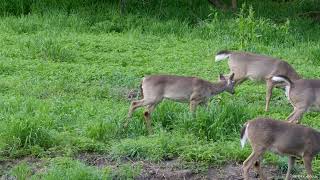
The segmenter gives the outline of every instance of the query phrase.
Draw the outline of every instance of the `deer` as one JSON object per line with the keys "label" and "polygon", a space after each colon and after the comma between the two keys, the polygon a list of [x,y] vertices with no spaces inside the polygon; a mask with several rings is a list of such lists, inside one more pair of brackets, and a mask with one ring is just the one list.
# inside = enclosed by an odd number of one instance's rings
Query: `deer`
{"label": "deer", "polygon": [[320,111],[320,79],[305,79],[291,80],[291,79],[287,77],[282,75],[277,75],[279,76],[273,76],[272,79],[273,81],[278,82],[285,83],[285,90],[286,88],[285,94],[287,98],[293,107],[294,109],[292,113],[287,117],[288,122],[299,123],[300,118],[302,118],[303,114],[309,110],[314,111]]}
{"label": "deer", "polygon": [[228,74],[235,74],[234,81],[236,82],[236,86],[248,79],[261,82],[266,82],[266,100],[265,111],[269,110],[270,99],[271,99],[273,87],[277,87],[281,88],[284,86],[279,83],[275,83],[271,80],[272,76],[277,75],[284,75],[288,77],[293,80],[301,79],[299,75],[292,66],[285,61],[277,58],[246,52],[223,50],[216,54],[215,59],[216,62],[226,59],[228,59],[229,68],[231,72]]}
{"label": "deer", "polygon": [[144,113],[144,117],[145,121],[149,134],[153,133],[152,132],[151,127],[151,115],[154,110],[159,103],[164,99],[168,99],[179,102],[189,102],[190,110],[193,114],[194,113],[198,105],[203,105],[207,106],[208,100],[212,97],[225,91],[229,92],[230,94],[234,94],[234,83],[233,79],[234,75],[233,73],[227,80],[221,73],[219,82],[211,82],[195,77],[190,77],[171,75],[151,75],[143,78],[140,86],[141,90],[142,99],[138,100],[132,101],[129,109],[128,116],[125,126],[127,126],[131,118],[134,111],[138,108],[144,106],[146,107],[146,111]]}
{"label": "deer", "polygon": [[304,163],[305,168],[307,172],[307,176],[309,180],[313,179],[312,178],[312,161],[315,156],[320,152],[320,132],[312,128],[301,125],[300,124],[290,123],[288,121],[284,121],[276,120],[268,118],[256,118],[245,123],[243,128],[242,128],[240,140],[242,148],[244,147],[247,140],[248,139],[252,148],[252,152],[248,158],[243,162],[243,175],[245,180],[249,179],[248,173],[251,167],[254,166],[259,175],[261,179],[266,179],[266,178],[261,168],[260,163],[262,157],[266,151],[270,151],[282,155],[288,155],[288,167],[285,180],[287,180],[291,178],[290,174],[292,169],[294,166],[296,158],[302,158]]}

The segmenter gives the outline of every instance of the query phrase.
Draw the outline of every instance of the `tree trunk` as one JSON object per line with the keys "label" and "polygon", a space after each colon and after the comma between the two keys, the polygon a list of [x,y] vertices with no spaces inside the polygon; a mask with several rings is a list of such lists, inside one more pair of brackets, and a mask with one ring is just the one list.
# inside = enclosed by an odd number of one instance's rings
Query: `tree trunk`
{"label": "tree trunk", "polygon": [[125,13],[126,1],[127,0],[119,0],[120,10],[120,14],[124,14]]}
{"label": "tree trunk", "polygon": [[[224,3],[219,0],[208,0],[209,2],[210,3],[216,7],[222,9],[224,11],[225,11],[229,9]],[[232,7],[231,7],[234,12],[237,8],[237,0],[232,0]]]}

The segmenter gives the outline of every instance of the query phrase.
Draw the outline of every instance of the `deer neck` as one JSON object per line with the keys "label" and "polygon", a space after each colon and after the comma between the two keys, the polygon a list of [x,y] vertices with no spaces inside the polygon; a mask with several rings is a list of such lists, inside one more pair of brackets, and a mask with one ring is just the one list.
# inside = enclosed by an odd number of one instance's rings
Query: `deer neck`
{"label": "deer neck", "polygon": [[211,94],[214,95],[219,94],[224,91],[226,90],[227,86],[227,82],[225,81],[220,81],[222,82],[212,83],[211,84],[211,88],[210,86]]}

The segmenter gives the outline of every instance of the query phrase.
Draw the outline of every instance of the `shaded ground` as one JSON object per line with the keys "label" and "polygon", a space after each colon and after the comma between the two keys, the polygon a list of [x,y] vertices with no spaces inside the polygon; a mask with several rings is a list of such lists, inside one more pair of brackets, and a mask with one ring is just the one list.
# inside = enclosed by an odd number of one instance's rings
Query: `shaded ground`
{"label": "shaded ground", "polygon": [[[213,168],[209,168],[208,173],[208,179],[213,180],[221,179],[222,180],[241,180],[243,179],[242,175],[241,170],[242,165],[240,164],[235,163],[231,163],[226,165],[225,166]],[[264,165],[263,168],[263,170],[265,174],[268,179],[278,179],[283,176],[280,175],[276,167],[274,166],[268,166]],[[259,179],[256,174],[256,173],[251,170],[250,173],[250,177],[253,179]]]}
{"label": "shaded ground", "polygon": [[[88,165],[97,167],[98,168],[103,168],[107,166],[113,169],[117,169],[120,165],[125,163],[133,166],[137,165],[141,166],[141,174],[134,179],[141,180],[157,180],[161,179],[174,180],[181,179],[200,180],[204,179],[215,180],[239,180],[243,179],[241,173],[241,164],[231,162],[223,166],[217,167],[207,167],[203,165],[198,165],[198,163],[189,163],[183,162],[178,159],[163,161],[158,163],[154,163],[146,161],[135,161],[128,159],[129,158],[116,161],[111,159],[104,155],[94,154],[88,154],[84,153],[86,154],[81,154],[74,158]],[[22,162],[27,163],[32,169],[32,174],[39,173],[37,172],[45,171],[44,161],[36,158],[30,157],[24,157],[24,158],[12,160],[0,161],[0,180],[4,180],[15,179],[15,178],[9,175],[10,170],[16,165]],[[263,168],[266,175],[270,179],[281,179],[282,175],[278,174],[279,172],[275,166],[267,166],[264,164]],[[249,176],[253,179],[258,179],[253,171],[251,171]]]}
{"label": "shaded ground", "polygon": [[15,166],[18,164],[23,162],[27,164],[31,167],[32,174],[34,174],[38,172],[45,171],[44,164],[45,163],[41,160],[37,158],[31,157],[27,156],[29,157],[25,157],[11,160],[0,160],[0,180],[2,180],[17,179],[9,175],[10,170]]}
{"label": "shaded ground", "polygon": [[[164,179],[170,180],[183,179],[198,180],[202,179],[219,180],[217,179],[226,180],[238,180],[243,179],[241,173],[241,169],[242,165],[237,163],[229,163],[223,166],[219,167],[196,167],[195,163],[191,164],[186,164],[177,159],[173,160],[165,161],[158,163],[153,163],[145,161],[133,161],[129,159],[121,160],[122,162],[142,165],[142,173],[135,179],[141,180],[145,180],[149,179],[153,180]],[[107,166],[111,166],[116,168],[117,164],[116,162],[112,161],[106,157],[101,155],[89,154],[82,154],[77,158],[89,165],[96,166],[100,168]],[[270,177],[270,179],[278,179],[282,177],[275,166],[268,166],[264,165],[263,169],[267,177]],[[253,179],[258,179],[256,174],[252,170],[249,175]]]}

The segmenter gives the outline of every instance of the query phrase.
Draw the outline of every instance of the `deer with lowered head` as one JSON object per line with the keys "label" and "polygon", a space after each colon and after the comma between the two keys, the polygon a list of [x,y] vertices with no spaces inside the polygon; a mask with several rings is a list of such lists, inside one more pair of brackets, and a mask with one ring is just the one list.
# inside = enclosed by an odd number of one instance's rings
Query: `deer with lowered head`
{"label": "deer with lowered head", "polygon": [[312,161],[315,156],[320,152],[320,133],[314,129],[302,125],[291,123],[285,121],[275,120],[267,118],[257,118],[247,122],[244,126],[241,133],[241,145],[243,148],[248,138],[252,148],[252,152],[250,156],[243,162],[243,175],[245,180],[248,180],[249,176],[248,175],[249,170],[253,165],[258,172],[261,179],[266,179],[266,178],[261,169],[260,162],[264,153],[268,150],[281,155],[288,155],[288,167],[286,175],[286,180],[290,179],[290,174],[295,162],[295,158],[302,158],[304,163],[305,168],[307,172],[308,179],[312,179]]}
{"label": "deer with lowered head", "polygon": [[271,79],[273,75],[283,75],[288,77],[293,80],[300,79],[300,77],[290,64],[287,63],[287,62],[277,58],[267,56],[245,52],[223,50],[217,53],[215,57],[216,62],[221,60],[228,59],[229,68],[231,72],[230,74],[234,73],[235,75],[234,79],[237,85],[243,82],[248,79],[256,81],[265,81],[267,90],[266,91],[266,102],[265,111],[268,111],[271,97],[272,95],[272,90],[274,86],[282,87],[280,83],[276,85]]}
{"label": "deer with lowered head", "polygon": [[215,83],[210,82],[196,77],[189,77],[170,75],[154,75],[148,76],[143,78],[141,85],[141,92],[143,99],[134,101],[132,101],[128,114],[128,118],[125,126],[127,126],[129,120],[132,116],[133,112],[139,107],[146,106],[146,110],[144,113],[145,122],[147,126],[149,133],[151,133],[151,115],[157,105],[164,99],[169,99],[174,101],[185,102],[189,102],[190,106],[190,111],[193,112],[196,110],[197,105],[202,104],[206,105],[209,98],[226,91],[234,95],[234,83],[233,79],[234,75],[233,73],[227,80],[223,75],[220,74],[220,81]]}
{"label": "deer with lowered head", "polygon": [[292,80],[289,78],[285,76],[278,75],[278,76],[271,77],[273,81],[278,82],[285,83],[286,95],[287,97],[294,109],[292,113],[289,115],[287,119],[289,122],[298,123],[299,121],[302,117],[305,112],[309,110],[316,111],[320,111],[320,79],[304,79]]}

